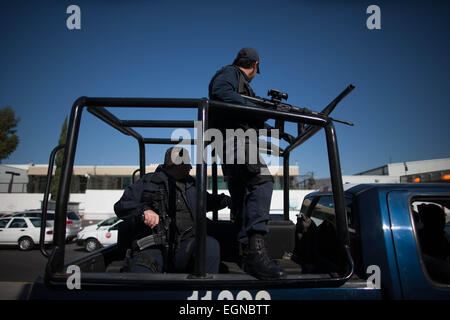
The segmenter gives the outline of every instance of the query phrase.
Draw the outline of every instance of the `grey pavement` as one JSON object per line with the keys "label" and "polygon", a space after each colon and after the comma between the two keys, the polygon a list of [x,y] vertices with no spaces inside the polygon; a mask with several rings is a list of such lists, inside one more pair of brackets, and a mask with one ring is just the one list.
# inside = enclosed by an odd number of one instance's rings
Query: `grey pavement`
{"label": "grey pavement", "polygon": [[[0,248],[0,300],[8,300],[25,299],[27,290],[38,276],[43,274],[46,265],[47,259],[43,256],[38,248],[28,251],[21,251],[17,248],[2,246]],[[77,246],[74,242],[66,245],[65,256],[65,261],[67,262],[87,254],[82,247]]]}

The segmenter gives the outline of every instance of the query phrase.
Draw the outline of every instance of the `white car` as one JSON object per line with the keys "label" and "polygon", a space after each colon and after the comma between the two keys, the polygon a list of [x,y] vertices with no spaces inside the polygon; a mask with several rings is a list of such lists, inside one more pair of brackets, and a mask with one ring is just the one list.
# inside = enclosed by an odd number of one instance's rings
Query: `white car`
{"label": "white car", "polygon": [[86,251],[91,252],[100,248],[113,244],[117,243],[118,231],[118,225],[123,221],[116,217],[115,217],[104,220],[96,225],[87,226],[78,233],[77,238],[77,244],[85,247]]}
{"label": "white car", "polygon": [[[69,242],[76,238],[77,234],[82,228],[81,218],[75,212],[69,211],[67,212],[66,229],[66,238],[68,242]],[[42,210],[26,210],[28,211],[19,212],[9,215],[9,217],[19,217],[38,218],[42,218]],[[47,221],[49,225],[53,227],[55,218],[55,212],[48,210],[47,213]]]}
{"label": "white car", "polygon": [[[21,250],[31,250],[35,245],[40,243],[40,230],[41,218],[14,217],[5,217],[0,219],[0,245],[18,245]],[[43,243],[48,244],[53,242],[53,227],[47,223],[46,226],[46,231]]]}

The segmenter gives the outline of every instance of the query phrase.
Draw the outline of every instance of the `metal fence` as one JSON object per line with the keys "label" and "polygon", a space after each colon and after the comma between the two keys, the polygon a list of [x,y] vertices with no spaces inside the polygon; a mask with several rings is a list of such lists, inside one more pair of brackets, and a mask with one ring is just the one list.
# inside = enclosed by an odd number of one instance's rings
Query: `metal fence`
{"label": "metal fence", "polygon": [[26,193],[27,191],[27,187],[28,183],[13,183],[10,191],[10,183],[0,183],[0,193]]}

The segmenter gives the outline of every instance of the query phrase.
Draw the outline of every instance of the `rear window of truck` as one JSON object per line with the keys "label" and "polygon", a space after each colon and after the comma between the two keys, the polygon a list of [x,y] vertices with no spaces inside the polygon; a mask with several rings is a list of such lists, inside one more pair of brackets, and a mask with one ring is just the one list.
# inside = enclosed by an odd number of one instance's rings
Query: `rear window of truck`
{"label": "rear window of truck", "polygon": [[[310,198],[305,198],[303,202],[301,207],[300,214],[307,215],[319,226],[323,221],[329,221],[333,223],[335,222],[335,217],[334,204],[332,195],[322,195]],[[346,209],[347,215],[348,224],[350,228],[350,232],[354,231],[352,228],[354,224],[351,205],[351,199],[345,198]]]}
{"label": "rear window of truck", "polygon": [[450,285],[450,198],[414,198],[411,204],[411,208],[415,231],[421,257],[428,277],[435,282],[442,284]]}
{"label": "rear window of truck", "polygon": [[[311,272],[334,272],[339,270],[342,265],[342,258],[339,254],[336,225],[336,219],[334,207],[334,203],[332,195],[317,195],[304,198],[296,226],[296,243],[294,251],[294,259],[298,259],[305,269]],[[347,218],[349,228],[350,244],[351,253],[355,263],[359,265],[360,248],[359,241],[353,218],[351,199],[345,198]]]}

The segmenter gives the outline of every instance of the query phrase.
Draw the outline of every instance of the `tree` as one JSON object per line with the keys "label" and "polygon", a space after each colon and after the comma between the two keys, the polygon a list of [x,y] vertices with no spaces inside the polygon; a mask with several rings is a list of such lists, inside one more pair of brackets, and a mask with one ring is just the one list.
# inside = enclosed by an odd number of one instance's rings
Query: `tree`
{"label": "tree", "polygon": [[[64,149],[63,149],[57,152],[55,163],[56,164],[55,175],[52,182],[50,190],[51,192],[51,198],[52,200],[56,200],[56,196],[58,191],[59,180],[63,159]],[[67,116],[66,116],[62,127],[60,136],[59,141],[59,145],[64,144],[66,143],[67,129]]]}
{"label": "tree", "polygon": [[6,107],[0,110],[0,164],[3,159],[8,158],[10,154],[15,151],[19,143],[19,137],[14,133],[18,132],[15,129],[20,119],[15,117],[15,113],[13,109],[9,106]]}

